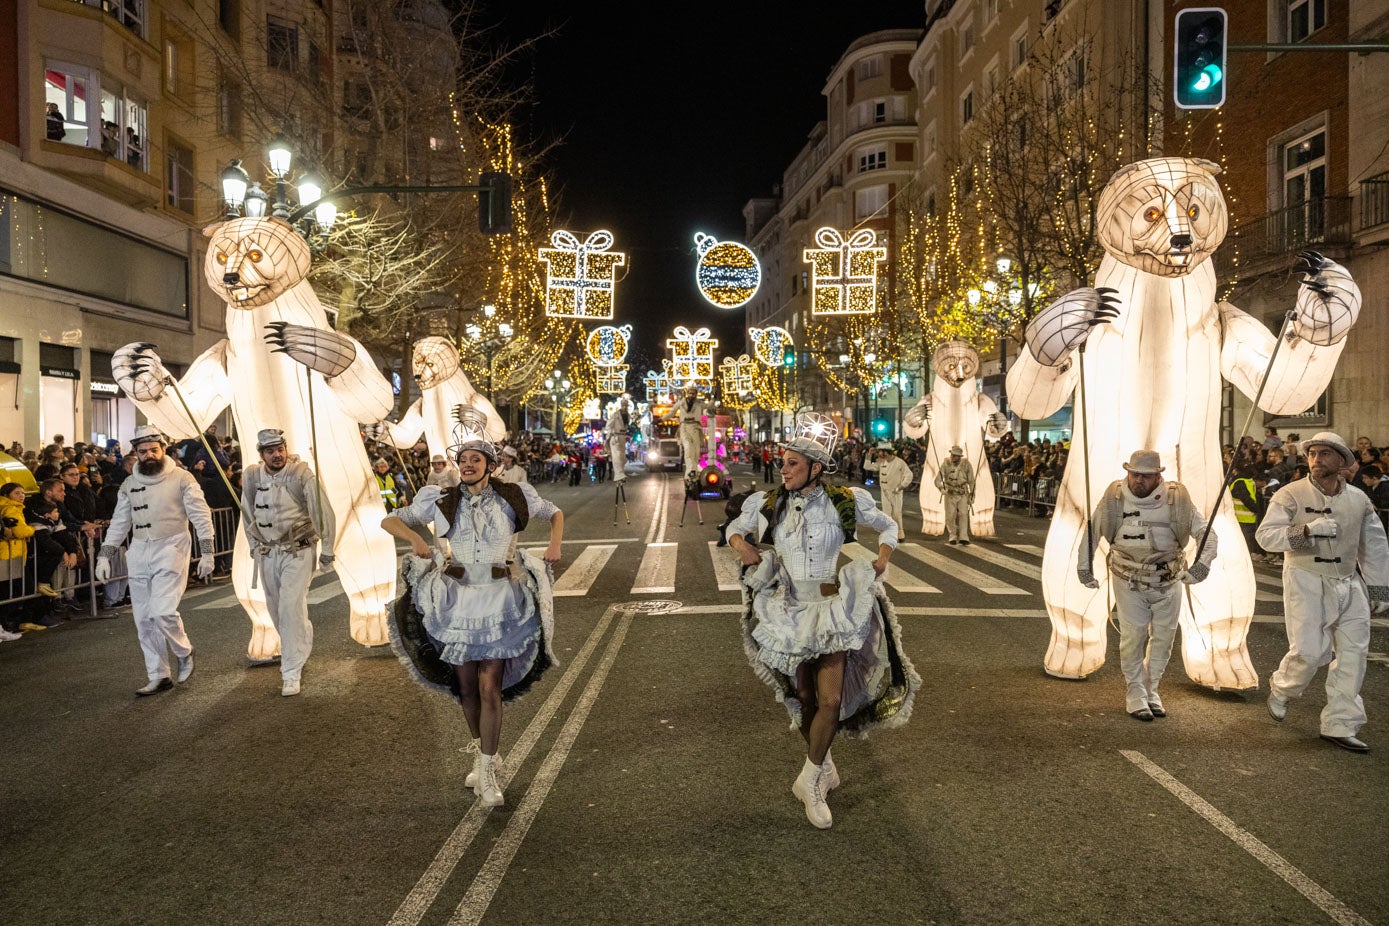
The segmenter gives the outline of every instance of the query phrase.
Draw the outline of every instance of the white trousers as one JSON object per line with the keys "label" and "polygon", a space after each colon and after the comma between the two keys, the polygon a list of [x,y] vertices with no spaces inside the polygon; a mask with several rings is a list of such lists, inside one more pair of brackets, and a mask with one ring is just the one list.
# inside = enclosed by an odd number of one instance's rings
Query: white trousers
{"label": "white trousers", "polygon": [[176,657],[185,658],[193,649],[177,609],[187,585],[191,550],[191,535],[185,532],[162,540],[132,540],[127,555],[128,572],[133,615],[138,637],[144,656],[148,677],[151,681],[173,676],[167,650],[172,649]]}
{"label": "white trousers", "polygon": [[698,473],[700,469],[699,461],[702,441],[702,429],[696,426],[682,425],[679,431],[679,438],[684,454],[684,470],[687,475],[692,472]]}
{"label": "white trousers", "polygon": [[1320,733],[1330,736],[1354,736],[1367,719],[1360,690],[1365,675],[1371,627],[1369,602],[1365,585],[1359,577],[1327,578],[1285,564],[1283,575],[1285,625],[1290,649],[1270,679],[1270,691],[1284,699],[1299,698],[1321,666],[1329,664],[1325,686],[1328,700],[1320,719]]}
{"label": "white trousers", "polygon": [[614,481],[621,481],[626,479],[625,465],[626,461],[626,435],[613,435],[608,442],[609,455],[613,468],[613,475]]}
{"label": "white trousers", "polygon": [[887,491],[883,489],[880,500],[882,509],[897,525],[899,539],[906,537],[903,521],[903,504],[904,490]]}
{"label": "white trousers", "polygon": [[282,679],[286,681],[299,680],[312,648],[313,628],[308,617],[307,594],[315,570],[317,546],[313,545],[297,550],[274,549],[259,558],[259,576],[265,595],[270,617],[280,637]]}
{"label": "white trousers", "polygon": [[1115,596],[1120,634],[1120,667],[1126,683],[1126,710],[1131,712],[1162,704],[1157,690],[1170,657],[1178,624],[1183,586],[1181,582],[1172,582],[1163,587],[1134,589],[1117,576],[1111,576],[1111,586]]}
{"label": "white trousers", "polygon": [[954,495],[947,494],[943,495],[945,515],[945,523],[949,540],[953,541],[970,540],[969,516],[970,512],[969,496],[964,494]]}

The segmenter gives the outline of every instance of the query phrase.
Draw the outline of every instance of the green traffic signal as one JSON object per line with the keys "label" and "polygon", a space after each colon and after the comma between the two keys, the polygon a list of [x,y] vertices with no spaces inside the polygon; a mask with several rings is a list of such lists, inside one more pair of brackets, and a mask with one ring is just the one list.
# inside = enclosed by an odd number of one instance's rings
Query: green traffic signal
{"label": "green traffic signal", "polygon": [[1227,46],[1227,14],[1221,7],[1180,9],[1175,20],[1173,88],[1176,106],[1186,109],[1210,109],[1220,107],[1225,102],[1226,92],[1224,77]]}
{"label": "green traffic signal", "polygon": [[790,368],[795,365],[795,354],[793,350],[789,349],[784,351],[783,360],[784,367]]}

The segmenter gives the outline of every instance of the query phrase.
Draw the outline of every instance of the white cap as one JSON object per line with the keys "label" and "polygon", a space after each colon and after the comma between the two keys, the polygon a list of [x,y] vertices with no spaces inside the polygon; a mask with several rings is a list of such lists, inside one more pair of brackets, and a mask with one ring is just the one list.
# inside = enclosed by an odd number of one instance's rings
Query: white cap
{"label": "white cap", "polygon": [[141,443],[156,442],[167,447],[168,441],[159,429],[149,425],[143,425],[137,427],[130,441],[132,453]]}

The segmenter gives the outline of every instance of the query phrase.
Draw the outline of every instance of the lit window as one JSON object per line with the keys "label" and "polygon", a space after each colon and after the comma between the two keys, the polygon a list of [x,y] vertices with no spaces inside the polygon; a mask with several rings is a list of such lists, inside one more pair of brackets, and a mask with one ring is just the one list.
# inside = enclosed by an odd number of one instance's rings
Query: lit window
{"label": "lit window", "polygon": [[888,187],[884,184],[855,191],[855,220],[859,221],[870,218],[876,218],[885,216],[888,199]]}
{"label": "lit window", "polygon": [[48,62],[45,71],[46,139],[53,141],[83,147],[95,147],[99,133],[96,129],[97,108],[87,105],[97,91],[98,82],[95,73],[90,69],[77,66]]}
{"label": "lit window", "polygon": [[101,92],[101,131],[100,148],[107,155],[118,159],[141,171],[148,171],[148,149],[146,131],[147,111],[145,106],[118,91],[103,88]]}

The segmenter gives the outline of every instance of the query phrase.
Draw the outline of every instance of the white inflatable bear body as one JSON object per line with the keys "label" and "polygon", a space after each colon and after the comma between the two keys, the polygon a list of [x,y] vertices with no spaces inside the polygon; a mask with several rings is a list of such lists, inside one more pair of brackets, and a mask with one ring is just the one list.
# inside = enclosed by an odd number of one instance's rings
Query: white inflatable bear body
{"label": "white inflatable bear body", "polygon": [[[1213,163],[1174,158],[1137,162],[1117,171],[1097,203],[1097,224],[1106,253],[1092,289],[1076,290],[1047,308],[1028,327],[1026,348],[1008,376],[1008,391],[1018,415],[1035,419],[1055,413],[1077,385],[1081,366],[1074,349],[1084,344],[1086,408],[1077,392],[1072,445],[1044,555],[1043,592],[1053,629],[1043,667],[1052,675],[1080,679],[1104,663],[1109,596],[1106,571],[1095,569],[1101,588],[1089,590],[1076,579],[1076,560],[1087,520],[1083,452],[1089,447],[1090,503],[1094,506],[1135,449],[1158,450],[1168,479],[1185,485],[1198,509],[1208,513],[1220,489],[1223,474],[1219,430],[1222,376],[1252,399],[1273,353],[1276,337],[1260,322],[1228,303],[1216,303],[1216,280],[1210,257],[1225,235],[1228,219]],[[1208,579],[1190,587],[1181,612],[1183,661],[1190,678],[1215,689],[1249,689],[1259,685],[1245,643],[1256,598],[1251,561],[1227,494],[1213,524],[1219,551]],[[1337,265],[1311,254],[1293,318],[1258,405],[1273,414],[1296,414],[1310,406],[1327,385],[1359,309],[1360,295],[1349,275]],[[1118,302],[1118,314],[1106,325],[1103,304],[1112,298]]]}
{"label": "white inflatable bear body", "polygon": [[461,368],[458,350],[447,338],[432,336],[417,341],[413,347],[413,371],[421,394],[398,423],[387,423],[387,432],[393,445],[402,449],[413,447],[423,433],[430,455],[449,456],[448,449],[454,442],[455,410],[461,405],[471,406],[483,412],[487,418],[486,431],[490,440],[500,442],[506,434],[506,425],[490,402],[475,389]]}
{"label": "white inflatable bear body", "polygon": [[[241,218],[213,226],[204,272],[211,288],[227,299],[226,338],[199,356],[179,384],[196,422],[191,421],[176,397],[161,384],[167,373],[148,345],[127,345],[112,358],[116,379],[153,424],[173,437],[191,437],[230,404],[246,463],[256,462],[255,435],[263,428],[282,428],[290,450],[314,467],[336,519],[335,568],[351,605],[350,632],[353,639],[368,646],[386,644],[385,607],[394,596],[396,557],[392,538],[378,527],[386,512],[363,446],[358,422],[379,422],[392,407],[392,390],[365,349],[352,338],[329,330],[325,311],[306,279],[311,259],[307,244],[286,222],[269,218]],[[232,584],[254,627],[247,654],[255,660],[271,658],[279,651],[279,638],[268,616],[262,587],[251,589],[252,563],[244,532],[238,532],[233,559]],[[266,342],[273,323],[284,324],[276,341]],[[316,426],[310,427],[310,387]]]}
{"label": "white inflatable bear body", "polygon": [[970,516],[970,535],[977,537],[994,536],[995,493],[989,465],[984,452],[984,435],[996,439],[1008,430],[1007,422],[991,398],[979,390],[976,376],[979,365],[978,352],[966,342],[947,342],[935,350],[933,365],[936,373],[931,392],[905,415],[904,429],[907,436],[917,439],[927,436],[919,494],[925,535],[938,536],[945,532],[943,495],[935,484],[941,461],[948,456],[951,447],[958,444],[964,452],[963,457],[975,467],[976,481]]}

